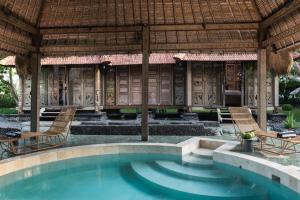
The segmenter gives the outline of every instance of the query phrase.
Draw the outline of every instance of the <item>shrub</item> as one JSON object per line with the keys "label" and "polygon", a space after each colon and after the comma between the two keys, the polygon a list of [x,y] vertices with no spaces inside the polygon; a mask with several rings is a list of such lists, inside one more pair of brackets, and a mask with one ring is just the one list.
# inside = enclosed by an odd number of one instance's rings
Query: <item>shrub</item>
{"label": "shrub", "polygon": [[0,95],[0,108],[11,108],[16,107],[16,103],[13,98],[9,95]]}
{"label": "shrub", "polygon": [[291,112],[289,112],[287,117],[285,121],[284,122],[284,127],[288,129],[293,129],[297,127],[296,125],[296,121],[294,117],[294,114]]}
{"label": "shrub", "polygon": [[291,111],[293,108],[294,107],[290,104],[286,104],[282,105],[282,110],[285,111]]}

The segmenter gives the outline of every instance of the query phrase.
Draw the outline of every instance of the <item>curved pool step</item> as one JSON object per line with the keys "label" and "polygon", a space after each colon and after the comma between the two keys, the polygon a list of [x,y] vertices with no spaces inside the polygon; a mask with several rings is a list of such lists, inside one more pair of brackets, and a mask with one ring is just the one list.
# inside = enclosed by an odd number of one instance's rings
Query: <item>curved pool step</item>
{"label": "curved pool step", "polygon": [[212,159],[213,155],[213,150],[211,149],[198,148],[194,150],[190,153],[193,155],[193,156],[201,158],[207,158]]}
{"label": "curved pool step", "polygon": [[187,155],[186,154],[183,158],[182,156],[182,164],[194,167],[211,168],[215,167],[213,165],[213,161],[212,159],[200,158],[191,154]]}
{"label": "curved pool step", "polygon": [[247,200],[263,200],[267,199],[267,193],[254,185],[247,185],[237,179],[236,181],[231,181],[227,183],[221,182],[196,181],[172,176],[161,172],[150,164],[142,162],[134,162],[130,164],[133,171],[138,178],[148,184],[152,187],[168,194],[173,195],[180,199],[190,199],[213,200],[218,200],[225,199],[236,200],[240,199]]}
{"label": "curved pool step", "polygon": [[162,170],[172,175],[180,177],[187,179],[213,181],[224,181],[232,179],[233,177],[224,173],[224,172],[218,169],[205,169],[189,167],[173,161],[155,161],[155,164]]}

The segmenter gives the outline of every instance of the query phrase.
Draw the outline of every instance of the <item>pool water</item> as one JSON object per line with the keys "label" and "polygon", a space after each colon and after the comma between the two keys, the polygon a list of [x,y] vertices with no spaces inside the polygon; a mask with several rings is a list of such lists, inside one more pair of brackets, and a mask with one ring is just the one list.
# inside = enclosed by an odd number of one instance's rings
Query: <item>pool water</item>
{"label": "pool water", "polygon": [[97,156],[67,160],[48,164],[23,170],[4,176],[0,178],[0,200],[90,200],[109,199],[128,200],[135,199],[139,200],[158,199],[193,199],[210,200],[214,199],[273,200],[300,200],[300,196],[296,193],[276,182],[273,182],[263,177],[247,171],[218,163],[213,163],[210,158],[201,158],[201,163],[185,161],[180,157],[165,155],[126,154],[122,155],[113,155]]}

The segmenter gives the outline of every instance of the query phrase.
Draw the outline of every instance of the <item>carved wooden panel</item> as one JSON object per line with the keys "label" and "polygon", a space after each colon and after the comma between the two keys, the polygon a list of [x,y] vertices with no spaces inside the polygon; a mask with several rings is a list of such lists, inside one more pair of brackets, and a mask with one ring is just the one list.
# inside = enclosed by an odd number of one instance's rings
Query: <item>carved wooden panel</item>
{"label": "carved wooden panel", "polygon": [[175,105],[184,105],[185,103],[185,77],[186,75],[184,65],[175,65],[173,69],[173,76],[174,94],[174,101],[173,101]]}
{"label": "carved wooden panel", "polygon": [[132,105],[137,105],[141,104],[141,100],[142,80],[142,66],[138,65],[140,66],[130,66],[130,86],[131,84],[130,93],[130,100]]}
{"label": "carved wooden panel", "polygon": [[48,75],[48,105],[51,106],[58,106],[59,104],[59,76],[60,74],[59,67],[55,66],[52,68],[50,68]]}
{"label": "carved wooden panel", "polygon": [[115,90],[115,67],[107,67],[105,71],[105,99],[106,105],[115,105],[116,101]]}
{"label": "carved wooden panel", "polygon": [[171,105],[172,99],[172,66],[170,65],[160,65],[160,104],[163,105]]}
{"label": "carved wooden panel", "polygon": [[197,106],[198,105],[204,105],[204,69],[202,65],[202,63],[192,63],[192,96],[193,94],[192,101],[193,105]]}
{"label": "carved wooden panel", "polygon": [[266,80],[267,85],[266,83],[267,89],[267,105],[269,106],[273,106],[273,101],[274,103],[273,98],[273,76],[272,72],[268,71],[267,74],[267,82]]}
{"label": "carved wooden panel", "polygon": [[155,105],[159,103],[159,91],[159,67],[157,66],[150,66],[149,69],[149,79],[148,77],[149,84],[148,99],[148,103],[151,105]]}
{"label": "carved wooden panel", "polygon": [[226,63],[226,82],[226,90],[241,90],[240,82],[242,69],[240,63]]}
{"label": "carved wooden panel", "polygon": [[31,105],[31,78],[29,75],[24,81],[24,107],[30,107]]}
{"label": "carved wooden panel", "polygon": [[94,68],[90,67],[92,68],[84,68],[82,69],[83,77],[83,90],[84,102],[83,106],[85,106],[90,107],[95,105],[95,72]]}
{"label": "carved wooden panel", "polygon": [[40,80],[40,106],[42,106],[43,107],[47,105],[47,87],[46,89],[47,82],[48,72],[48,68],[43,68],[41,69]]}
{"label": "carved wooden panel", "polygon": [[77,106],[82,106],[83,103],[81,102],[83,101],[82,94],[82,73],[80,68],[71,68],[69,74],[69,81],[70,85],[71,95],[70,100],[71,98],[71,104]]}
{"label": "carved wooden panel", "polygon": [[256,63],[252,62],[246,62],[248,63],[244,63],[244,70],[245,76],[244,74],[245,80],[245,105],[252,107],[256,106],[257,104],[256,98],[257,92],[257,75],[256,77],[257,72],[256,67]]}
{"label": "carved wooden panel", "polygon": [[196,63],[192,63],[192,96],[193,94],[192,101],[194,106],[207,106],[220,105],[221,103],[221,69],[222,65],[221,63],[203,62],[198,62]]}
{"label": "carved wooden panel", "polygon": [[120,105],[128,105],[129,103],[129,66],[118,66],[117,69],[117,104]]}

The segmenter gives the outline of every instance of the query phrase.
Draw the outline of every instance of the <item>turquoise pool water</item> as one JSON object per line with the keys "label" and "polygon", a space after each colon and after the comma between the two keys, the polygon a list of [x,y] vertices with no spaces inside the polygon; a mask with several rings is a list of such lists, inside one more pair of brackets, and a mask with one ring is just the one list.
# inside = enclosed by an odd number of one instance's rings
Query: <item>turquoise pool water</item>
{"label": "turquoise pool water", "polygon": [[158,199],[194,199],[209,200],[216,199],[271,200],[300,200],[300,196],[282,185],[250,172],[218,163],[213,163],[210,158],[202,158],[198,159],[199,163],[191,162],[182,162],[181,157],[166,155],[125,154],[120,156],[116,155],[110,155],[72,159],[31,168],[7,175],[0,178],[0,200],[93,200],[106,199],[128,200],[135,199],[139,200]]}

